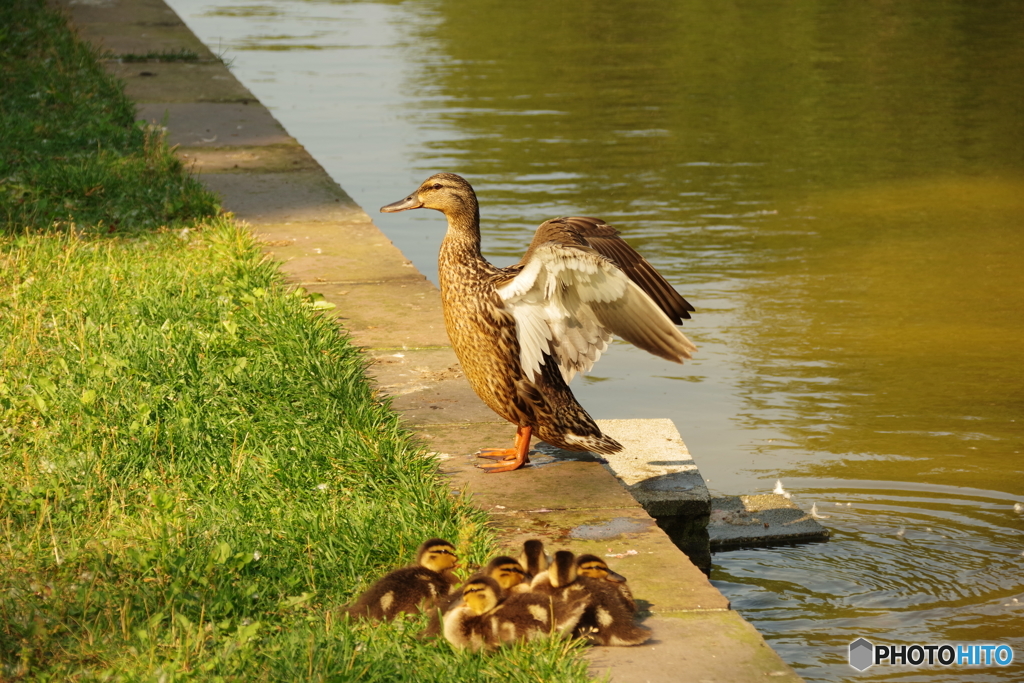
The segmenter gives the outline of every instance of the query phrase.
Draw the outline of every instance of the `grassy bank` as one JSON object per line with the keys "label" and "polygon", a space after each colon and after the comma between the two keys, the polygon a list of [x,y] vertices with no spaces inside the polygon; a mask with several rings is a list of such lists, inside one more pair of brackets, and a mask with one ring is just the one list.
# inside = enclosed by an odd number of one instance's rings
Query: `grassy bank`
{"label": "grassy bank", "polygon": [[117,81],[106,76],[92,47],[72,38],[61,15],[45,10],[38,0],[6,0],[0,4],[0,220],[11,230],[65,228],[72,222],[92,232],[129,234],[214,213],[215,198],[199,190],[198,184],[181,171],[180,163],[168,152],[157,134],[134,124],[134,107]]}
{"label": "grassy bank", "polygon": [[365,381],[362,356],[306,296],[286,289],[246,232],[215,213],[215,201],[185,174],[160,140],[134,125],[130,103],[96,65],[95,53],[75,41],[40,1],[16,0],[0,5],[0,164],[0,528],[0,680],[180,680],[539,681],[584,680],[583,667],[562,642],[535,643],[489,656],[454,653],[444,642],[417,640],[417,621],[380,626],[348,623],[338,608],[386,569],[407,561],[420,541],[435,534],[456,541],[466,563],[482,562],[492,550],[484,515],[451,494],[430,457],[402,430],[388,406]]}

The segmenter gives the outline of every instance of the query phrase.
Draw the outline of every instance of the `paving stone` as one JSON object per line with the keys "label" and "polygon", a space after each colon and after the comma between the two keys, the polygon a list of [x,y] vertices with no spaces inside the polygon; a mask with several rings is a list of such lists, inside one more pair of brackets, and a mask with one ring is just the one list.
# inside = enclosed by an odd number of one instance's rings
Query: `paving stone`
{"label": "paving stone", "polygon": [[590,674],[596,678],[609,674],[613,683],[646,683],[675,681],[727,683],[750,683],[754,681],[775,681],[794,683],[802,680],[790,667],[784,664],[753,627],[734,611],[696,612],[669,617],[653,616],[642,623],[654,631],[654,638],[646,644],[635,647],[592,647],[587,652]]}
{"label": "paving stone", "polygon": [[[484,460],[472,455],[482,448],[511,448],[516,427],[505,421],[471,424],[459,429],[454,425],[418,425],[417,432],[432,449],[442,454],[441,471],[458,481],[460,487],[469,487],[475,503],[490,511],[497,504],[510,511],[530,511],[570,510],[593,505],[593,501],[600,501],[600,507],[629,508],[640,509],[638,504],[621,484],[605,470],[599,458],[589,453],[570,453],[535,443],[530,456],[532,465],[512,472],[489,474],[476,466]],[[543,449],[549,449],[555,455],[546,454]]]}
{"label": "paving stone", "polygon": [[369,371],[383,392],[393,397],[392,405],[401,415],[404,422],[415,427],[437,424],[492,422],[502,425],[505,433],[502,439],[514,431],[514,427],[502,420],[476,396],[465,379],[453,350],[449,347],[384,351],[383,353],[375,353]]}
{"label": "paving stone", "polygon": [[366,215],[345,192],[323,173],[311,172],[240,174],[213,173],[199,175],[199,180],[209,189],[221,196],[225,206],[238,218],[255,225],[258,233],[263,225],[288,223],[337,222],[369,219]]}
{"label": "paving stone", "polygon": [[[294,147],[268,149],[260,153],[262,157],[294,151],[295,147],[300,148],[307,159],[312,160],[263,105],[254,100],[248,103],[232,102],[153,102],[139,104],[135,119],[168,126],[168,144],[191,148],[218,148],[202,152],[192,149],[187,151],[195,158],[214,160],[218,153],[225,154],[220,148],[238,146],[290,145]],[[313,160],[314,167],[319,170],[319,165]]]}
{"label": "paving stone", "polygon": [[695,463],[673,422],[668,419],[646,419],[642,420],[597,420],[602,431],[619,441],[625,447],[618,453],[605,456],[610,471],[624,483],[637,501],[654,517],[690,517],[707,516],[710,511],[710,495]]}
{"label": "paving stone", "polygon": [[[162,0],[50,0],[54,5],[62,8],[69,13],[74,27],[80,31],[89,24],[103,24],[105,30],[115,34],[120,28],[117,24],[128,25],[185,26],[178,15]],[[96,39],[104,36],[97,31]]]}
{"label": "paving stone", "polygon": [[809,514],[801,510],[790,500],[779,494],[758,494],[760,495],[722,497],[712,499],[712,507],[708,527],[709,541],[712,549],[759,546],[828,540],[830,533]]}
{"label": "paving stone", "polygon": [[220,63],[193,63],[183,62],[133,63],[108,61],[103,64],[108,72],[124,81],[126,94],[137,103],[208,102],[255,102],[256,98]]}
{"label": "paving stone", "polygon": [[[400,280],[406,283],[411,281],[422,283],[425,279],[414,266],[369,219],[359,220],[358,215],[354,221],[320,222],[261,225],[254,229],[256,236],[265,245],[266,253],[281,262],[281,268],[291,282],[306,285],[325,283],[371,283]],[[428,293],[420,292],[417,297],[427,297]]]}
{"label": "paving stone", "polygon": [[[176,18],[159,22],[149,22],[140,24],[121,22],[82,24],[79,29],[80,36],[100,46],[103,51],[115,56],[128,54],[141,55],[163,52],[177,52],[183,49],[192,52],[202,61],[218,62],[216,56],[182,23]],[[161,65],[161,62],[152,61],[141,64]]]}
{"label": "paving stone", "polygon": [[304,286],[308,291],[320,293],[337,307],[327,312],[343,324],[357,345],[372,348],[417,348],[446,346],[448,341],[441,311],[434,305],[438,292],[428,280],[396,280],[365,284],[355,283],[343,284],[315,283]]}
{"label": "paving stone", "polygon": [[300,144],[276,144],[252,147],[245,146],[212,148],[178,147],[173,152],[193,174],[220,173],[242,173],[312,171],[318,170],[320,166]]}

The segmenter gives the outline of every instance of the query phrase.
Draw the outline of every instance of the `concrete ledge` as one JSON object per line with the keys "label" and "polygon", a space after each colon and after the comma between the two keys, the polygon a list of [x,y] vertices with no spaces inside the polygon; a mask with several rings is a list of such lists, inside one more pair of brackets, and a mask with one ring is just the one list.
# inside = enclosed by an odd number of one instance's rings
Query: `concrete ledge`
{"label": "concrete ledge", "polygon": [[[410,261],[365,217],[352,213],[352,220],[297,224],[287,223],[260,224],[254,231],[274,259],[282,262],[281,267],[291,282],[305,285],[322,284],[373,284],[400,280],[402,284],[427,282]],[[437,296],[436,290],[431,286],[411,298],[413,304],[418,297]],[[446,336],[441,344],[448,345]],[[431,309],[438,308],[431,301]]]}
{"label": "concrete ledge", "polygon": [[672,421],[668,419],[647,419],[643,420],[598,420],[602,430],[624,445],[623,451],[605,456],[608,469],[625,484],[632,495],[652,517],[706,517],[710,512],[710,495],[694,461]]}
{"label": "concrete ledge", "polygon": [[208,102],[255,102],[256,98],[234,78],[223,64],[217,63],[160,62],[154,63],[125,63],[109,61],[105,65],[108,72],[124,81],[126,94],[139,103]]}
{"label": "concrete ledge", "polygon": [[782,495],[776,494],[725,497],[712,499],[712,508],[708,530],[710,546],[714,551],[738,547],[760,546],[828,540],[831,533],[811,516]]}
{"label": "concrete ledge", "polygon": [[151,123],[166,125],[168,129],[168,144],[189,147],[205,147],[218,148],[232,146],[255,146],[289,144],[297,145],[296,141],[290,136],[262,104],[254,101],[249,103],[231,102],[152,102],[139,104],[137,108],[137,118]]}
{"label": "concrete ledge", "polygon": [[[258,226],[270,224],[331,222],[369,219],[359,206],[322,171],[287,173],[214,173],[201,175],[201,179],[206,186],[223,198],[230,197],[229,208],[239,218]],[[302,233],[303,228],[297,225],[296,232]]]}
{"label": "concrete ledge", "polygon": [[592,648],[588,653],[591,674],[596,677],[608,674],[615,683],[652,683],[678,681],[729,683],[751,683],[755,681],[774,681],[794,683],[802,680],[793,670],[780,662],[777,655],[767,646],[754,628],[735,612],[723,611],[714,613],[690,614],[674,618],[651,618],[643,623],[656,633],[652,641],[634,648]]}
{"label": "concrete ledge", "polygon": [[268,144],[264,146],[243,146],[212,148],[180,147],[175,150],[176,154],[193,173],[229,173],[266,172],[273,173],[320,170],[319,164],[299,145],[293,142],[281,144]]}

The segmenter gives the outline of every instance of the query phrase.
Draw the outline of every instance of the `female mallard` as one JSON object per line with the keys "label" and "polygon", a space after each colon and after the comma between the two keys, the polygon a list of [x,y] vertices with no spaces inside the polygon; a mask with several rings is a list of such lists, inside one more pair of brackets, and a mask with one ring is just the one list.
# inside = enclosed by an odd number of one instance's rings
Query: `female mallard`
{"label": "female mallard", "polygon": [[614,334],[659,357],[682,363],[697,348],[676,328],[695,309],[639,254],[619,238],[616,230],[599,219],[582,217],[557,218],[543,222],[519,264],[498,269],[483,258],[480,248],[479,211],[476,195],[468,182],[456,174],[441,173],[431,176],[409,197],[381,208],[382,213],[427,207],[444,213],[449,224],[439,255],[439,278],[447,332],[466,377],[479,397],[500,416],[518,426],[513,449],[486,449],[479,454],[501,461],[483,468],[493,473],[517,469],[526,462],[532,435],[566,450],[611,453],[621,450],[621,445],[601,432],[567,387],[575,373],[590,370]]}

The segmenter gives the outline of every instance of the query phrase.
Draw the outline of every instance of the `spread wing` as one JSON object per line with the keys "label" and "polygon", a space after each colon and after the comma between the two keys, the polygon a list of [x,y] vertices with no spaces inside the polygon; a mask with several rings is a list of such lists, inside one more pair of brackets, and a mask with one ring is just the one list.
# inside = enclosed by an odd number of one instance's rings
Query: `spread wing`
{"label": "spread wing", "polygon": [[607,347],[613,334],[657,356],[681,363],[697,349],[676,327],[693,309],[647,261],[618,237],[614,229],[597,219],[573,217],[548,221],[540,226],[530,247],[520,263],[498,275],[494,286],[516,322],[521,364],[525,372],[539,375],[546,355],[555,358],[567,383],[578,373],[588,371]]}

